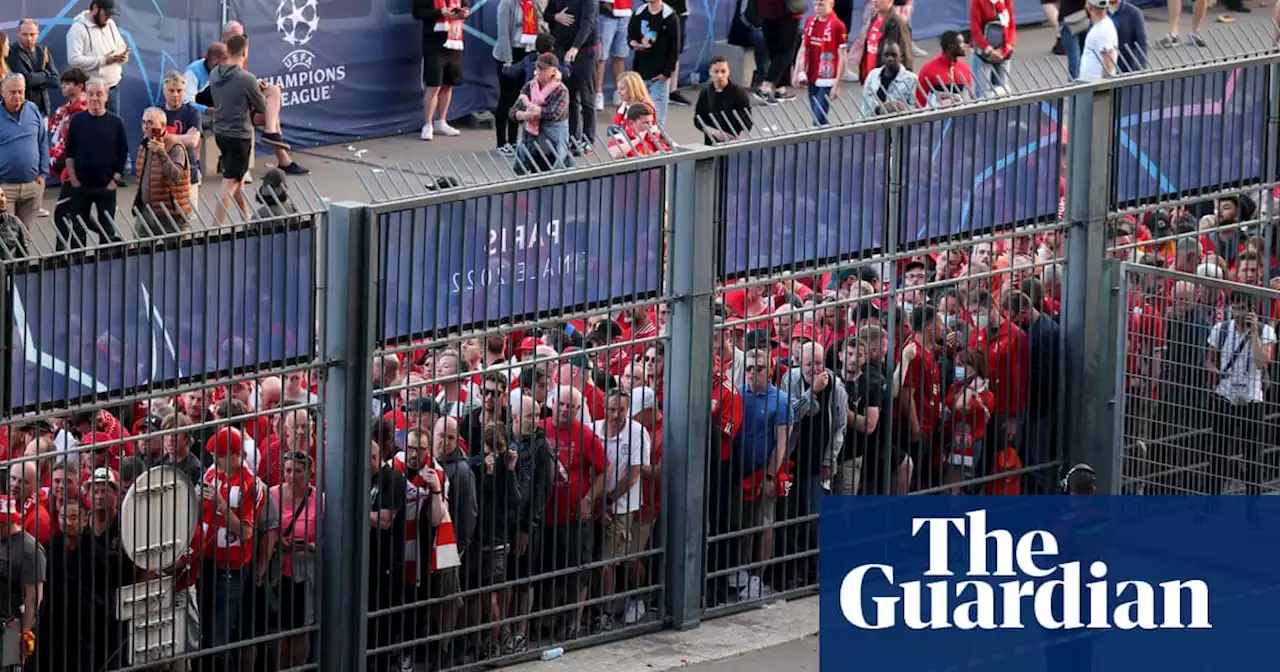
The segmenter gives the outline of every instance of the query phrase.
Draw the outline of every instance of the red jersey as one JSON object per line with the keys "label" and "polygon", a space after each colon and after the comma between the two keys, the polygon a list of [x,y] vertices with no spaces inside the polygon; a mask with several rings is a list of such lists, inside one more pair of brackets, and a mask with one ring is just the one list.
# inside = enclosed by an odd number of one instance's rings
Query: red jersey
{"label": "red jersey", "polygon": [[609,464],[602,443],[589,427],[574,419],[568,428],[560,428],[549,418],[539,423],[545,432],[550,446],[557,457],[557,471],[553,493],[547,502],[544,518],[554,524],[566,524],[577,520],[576,516],[580,502],[589,492],[594,479],[608,470]]}
{"label": "red jersey", "polygon": [[655,128],[644,133],[643,137],[633,129],[629,123],[622,127],[622,131],[609,140],[607,145],[611,149],[616,147],[622,150],[623,158],[632,158],[672,151],[670,146],[661,136],[660,132]]}
{"label": "red jersey", "polygon": [[918,74],[919,86],[916,91],[917,103],[921,108],[929,104],[928,94],[939,92],[961,93],[967,90],[971,90],[974,85],[974,79],[971,69],[963,59],[953,61],[945,54],[941,54],[923,65]]}
{"label": "red jersey", "polygon": [[999,24],[1002,28],[1003,44],[994,50],[1006,59],[1013,53],[1016,40],[1016,26],[1013,0],[970,0],[970,28],[975,52],[994,46],[989,43],[985,31],[988,24]]}
{"label": "red jersey", "polygon": [[847,29],[843,22],[831,12],[824,20],[815,14],[806,19],[802,35],[803,63],[807,82],[816,86],[828,88],[833,87],[837,84],[841,75],[839,71],[839,52],[848,39]]}
{"label": "red jersey", "polygon": [[732,457],[733,442],[744,421],[744,403],[737,386],[729,380],[730,370],[717,358],[714,365],[714,374],[712,390],[712,398],[717,407],[712,413],[712,425],[720,431],[720,461],[727,461]]}
{"label": "red jersey", "polygon": [[1144,383],[1150,385],[1152,396],[1156,396],[1156,388],[1153,378],[1153,358],[1157,350],[1163,348],[1165,340],[1163,320],[1156,306],[1149,302],[1142,301],[1141,297],[1135,297],[1136,300],[1131,299],[1127,330],[1126,357],[1126,371],[1125,390],[1136,389],[1138,385]]}
{"label": "red jersey", "polygon": [[[632,418],[644,426],[649,433],[651,440],[651,447],[650,456],[652,465],[657,469],[661,465],[663,438],[663,424],[661,413],[656,409],[649,409]],[[657,519],[660,510],[661,498],[661,490],[660,479],[649,476],[641,476],[641,506],[639,510],[639,519],[643,521],[652,521]]]}
{"label": "red jersey", "polygon": [[23,505],[22,511],[23,517],[22,526],[25,531],[35,537],[41,545],[47,547],[50,540],[56,533],[52,516],[50,515],[51,509],[48,494],[39,490],[36,495],[29,498]]}
{"label": "red jersey", "polygon": [[[914,401],[922,430],[927,437],[938,425],[942,406],[941,375],[933,352],[923,347],[916,337],[908,345],[915,344],[918,351],[916,357],[908,364],[903,376],[901,395],[910,397]],[[902,426],[907,428],[906,419],[902,418]]]}
{"label": "red jersey", "polygon": [[952,385],[945,398],[945,407],[953,410],[948,425],[948,430],[952,440],[952,464],[968,468],[974,468],[974,444],[984,439],[986,426],[990,416],[990,410],[994,403],[994,396],[989,388],[978,395],[976,400],[971,400],[968,405],[959,410],[955,408],[957,399],[962,397],[967,381],[961,380]]}
{"label": "red jersey", "polygon": [[985,353],[990,375],[990,389],[995,398],[994,405],[991,409],[994,414],[1016,415],[1026,406],[1027,400],[1029,357],[1029,342],[1024,330],[1006,319],[993,335],[990,329],[975,329],[970,339],[969,349],[978,349]]}
{"label": "red jersey", "polygon": [[865,82],[871,70],[877,68],[879,48],[882,36],[885,17],[876,15],[868,26],[866,35],[864,39],[864,47],[859,66],[861,81]]}
{"label": "red jersey", "polygon": [[[196,533],[197,540],[192,547],[201,549],[204,557],[212,559],[219,568],[232,571],[241,569],[251,563],[253,556],[253,538],[242,539],[242,530],[228,530],[226,516],[217,512],[214,502],[201,499],[201,524]],[[207,468],[203,477],[201,487],[217,487],[219,493],[226,501],[229,509],[235,512],[244,529],[253,530],[256,526],[257,516],[265,499],[266,489],[248,468],[242,465],[240,469],[230,474],[219,474],[214,467]]]}

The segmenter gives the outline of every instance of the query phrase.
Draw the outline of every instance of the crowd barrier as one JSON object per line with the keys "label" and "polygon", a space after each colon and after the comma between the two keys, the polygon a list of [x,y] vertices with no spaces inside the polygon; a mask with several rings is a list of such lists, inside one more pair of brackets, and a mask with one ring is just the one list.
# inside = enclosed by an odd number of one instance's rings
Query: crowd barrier
{"label": "crowd barrier", "polygon": [[[1176,242],[1183,211],[1260,193],[1267,206],[1232,221],[1220,203],[1210,244],[1231,229],[1259,235],[1269,259],[1277,131],[1276,54],[1248,58],[675,152],[474,184],[440,185],[412,197],[299,209],[258,222],[208,226],[82,250],[12,254],[2,265],[9,354],[3,361],[9,542],[26,563],[46,563],[42,605],[4,603],[17,628],[2,665],[30,656],[27,669],[442,669],[511,663],[550,648],[592,645],[815,591],[818,511],[823,494],[1049,494],[1067,463],[1094,463],[1101,491],[1268,487],[1273,443],[1251,405],[1223,424],[1170,412],[1193,402],[1129,392],[1121,359],[1142,362],[1170,348],[1138,314],[1186,288],[1274,300],[1275,291],[1144,263],[1146,249]],[[1253,432],[1242,457],[1198,447],[1220,427]],[[35,574],[10,568],[10,585],[30,585]],[[1270,323],[1276,312],[1265,304],[1252,319]],[[380,180],[428,180],[401,171]],[[1144,291],[1162,298],[1130,305]]]}

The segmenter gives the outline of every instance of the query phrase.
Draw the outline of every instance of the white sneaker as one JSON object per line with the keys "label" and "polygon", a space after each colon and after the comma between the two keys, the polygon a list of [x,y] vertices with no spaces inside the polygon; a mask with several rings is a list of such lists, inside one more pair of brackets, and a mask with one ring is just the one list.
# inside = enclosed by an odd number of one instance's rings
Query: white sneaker
{"label": "white sneaker", "polygon": [[420,135],[420,140],[427,141],[433,140],[434,134],[434,130],[432,124],[424,124],[421,130]]}
{"label": "white sneaker", "polygon": [[763,594],[763,584],[759,576],[751,576],[748,582],[741,590],[739,596],[740,600],[760,599]]}
{"label": "white sneaker", "polygon": [[604,108],[604,97],[603,93],[595,93],[594,99],[595,109],[598,111],[602,111]]}
{"label": "white sneaker", "polygon": [[623,619],[624,625],[631,625],[643,619],[646,613],[646,607],[643,601],[635,599],[630,599],[627,604]]}
{"label": "white sneaker", "polygon": [[441,135],[447,137],[455,137],[461,135],[461,131],[451,126],[444,120],[437,120],[434,125],[434,130]]}
{"label": "white sneaker", "polygon": [[735,573],[728,576],[728,585],[732,588],[742,588],[746,587],[750,577],[746,571],[740,570]]}
{"label": "white sneaker", "polygon": [[915,44],[911,46],[913,56],[918,58],[927,56],[928,52],[922,48]]}
{"label": "white sneaker", "polygon": [[408,656],[406,656],[401,659],[400,668],[402,672],[414,672],[415,668],[415,664],[412,658]]}

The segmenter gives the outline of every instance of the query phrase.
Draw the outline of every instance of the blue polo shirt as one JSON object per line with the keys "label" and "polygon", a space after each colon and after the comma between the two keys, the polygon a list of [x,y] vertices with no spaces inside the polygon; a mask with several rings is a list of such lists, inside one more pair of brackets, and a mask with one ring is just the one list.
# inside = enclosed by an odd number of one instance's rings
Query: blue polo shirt
{"label": "blue polo shirt", "polygon": [[788,395],[771,384],[762,392],[755,392],[747,385],[742,385],[739,390],[743,401],[743,424],[735,440],[736,460],[744,475],[752,473],[766,466],[774,451],[776,444],[775,434],[778,427],[793,425],[793,415]]}
{"label": "blue polo shirt", "polygon": [[35,104],[27,100],[16,116],[5,110],[0,110],[0,184],[24,184],[49,175],[50,149],[48,130]]}

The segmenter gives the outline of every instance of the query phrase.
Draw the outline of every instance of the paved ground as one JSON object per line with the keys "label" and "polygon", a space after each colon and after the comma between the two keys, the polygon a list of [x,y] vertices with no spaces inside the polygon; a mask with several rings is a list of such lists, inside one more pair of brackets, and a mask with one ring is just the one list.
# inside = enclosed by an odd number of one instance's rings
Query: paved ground
{"label": "paved ground", "polygon": [[787,672],[816,672],[819,668],[818,652],[819,640],[817,634],[803,639],[718,661],[694,665],[684,668],[691,672],[777,672],[785,670]]}
{"label": "paved ground", "polygon": [[[297,160],[314,171],[304,190],[334,200],[381,201],[422,192],[426,175],[450,174],[466,182],[486,182],[508,178],[512,173],[493,149],[494,139],[490,129],[467,130],[458,138],[438,138],[430,143],[419,141],[415,135],[404,135],[296,151]],[[1239,17],[1239,21],[1229,26],[1215,23],[1216,11],[1211,12],[1205,34],[1209,48],[1182,47],[1172,50],[1152,49],[1152,65],[1157,69],[1260,50],[1270,43],[1270,6]],[[1041,90],[1066,84],[1065,59],[1049,55],[1055,37],[1046,27],[1035,26],[1019,29],[1019,56],[1013,67],[1013,91]],[[807,127],[810,122],[806,104],[802,101],[756,108],[757,135],[774,134]],[[666,130],[678,144],[699,143],[702,137],[692,125],[692,109],[672,106]],[[832,116],[835,123],[856,119],[854,90],[838,100]],[[1168,31],[1164,10],[1147,12],[1150,36],[1155,40]],[[36,237],[48,242],[51,221],[42,219]],[[123,211],[133,200],[133,189],[122,189],[119,201]],[[258,176],[272,164],[270,157],[259,157],[255,172]],[[612,110],[598,114],[598,129],[602,129],[612,118]],[[48,193],[46,210],[53,211],[55,193]],[[921,45],[936,55],[937,45],[931,40]],[[1184,30],[1189,29],[1190,17],[1184,18]],[[685,94],[694,99],[696,92],[689,90]],[[587,162],[600,162],[608,159],[592,158]]]}

